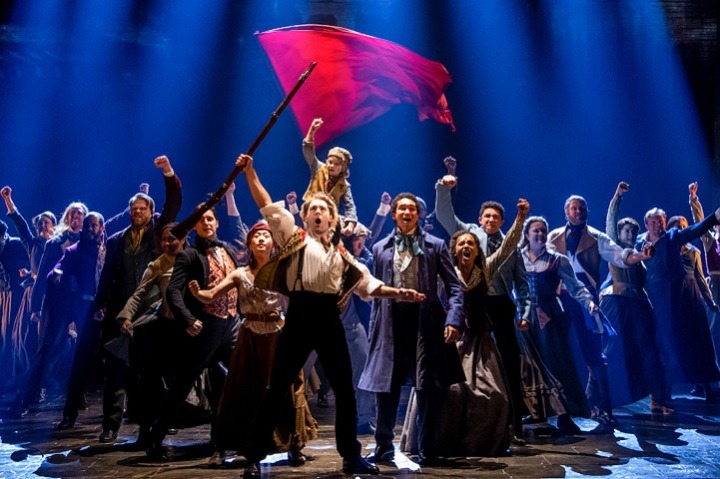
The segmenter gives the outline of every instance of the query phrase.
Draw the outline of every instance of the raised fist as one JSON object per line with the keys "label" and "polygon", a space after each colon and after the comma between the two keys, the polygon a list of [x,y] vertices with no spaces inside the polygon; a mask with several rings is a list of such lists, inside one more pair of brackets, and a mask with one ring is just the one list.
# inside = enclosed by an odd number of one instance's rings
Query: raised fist
{"label": "raised fist", "polygon": [[449,175],[455,176],[456,167],[457,165],[457,161],[454,157],[450,156],[447,156],[443,161],[443,162],[447,169]]}
{"label": "raised fist", "polygon": [[522,214],[523,216],[527,214],[528,213],[530,209],[530,205],[528,201],[525,199],[522,198],[518,199],[517,205],[518,213]]}
{"label": "raised fist", "polygon": [[154,159],[154,166],[160,169],[164,170],[170,167],[170,163],[168,157],[163,155],[158,157]]}
{"label": "raised fist", "polygon": [[616,191],[616,195],[621,196],[630,189],[630,188],[629,184],[623,181],[621,181],[618,185]]}

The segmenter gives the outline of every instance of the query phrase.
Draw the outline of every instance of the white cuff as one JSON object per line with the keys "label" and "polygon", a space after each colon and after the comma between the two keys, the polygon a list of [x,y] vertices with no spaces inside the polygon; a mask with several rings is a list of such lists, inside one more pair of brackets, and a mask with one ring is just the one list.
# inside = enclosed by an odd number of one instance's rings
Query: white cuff
{"label": "white cuff", "polygon": [[381,203],[376,213],[379,216],[387,216],[391,209],[391,205],[387,204]]}

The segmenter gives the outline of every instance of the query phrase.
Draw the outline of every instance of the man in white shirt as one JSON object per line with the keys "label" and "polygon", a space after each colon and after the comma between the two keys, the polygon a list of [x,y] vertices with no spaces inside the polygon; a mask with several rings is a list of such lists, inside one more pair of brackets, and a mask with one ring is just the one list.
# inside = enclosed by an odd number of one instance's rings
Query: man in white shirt
{"label": "man in white shirt", "polygon": [[379,469],[365,460],[360,454],[361,446],[357,439],[357,411],[351,364],[340,316],[340,310],[353,292],[363,297],[382,297],[415,302],[424,300],[424,296],[413,290],[388,287],[375,278],[342,247],[334,240],[338,218],[337,207],[330,197],[323,193],[313,194],[302,206],[301,215],[308,231],[295,226],[293,216],[284,206],[284,202],[273,203],[254,170],[252,157],[241,155],[235,165],[242,168],[252,195],[270,228],[281,252],[256,275],[256,286],[281,292],[289,296],[290,300],[285,324],[279,342],[270,384],[257,413],[249,437],[256,438],[247,448],[248,465],[244,472],[244,479],[260,478],[260,472],[258,464],[273,447],[272,432],[280,403],[311,352],[316,350],[336,399],[336,439],[338,452],[343,458],[343,472],[347,474],[379,474]]}

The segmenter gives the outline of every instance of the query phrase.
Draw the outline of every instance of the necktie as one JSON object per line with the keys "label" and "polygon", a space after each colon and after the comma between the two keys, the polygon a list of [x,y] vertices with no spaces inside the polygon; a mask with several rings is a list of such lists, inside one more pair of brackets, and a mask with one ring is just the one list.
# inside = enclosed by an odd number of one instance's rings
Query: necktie
{"label": "necktie", "polygon": [[496,252],[500,247],[502,243],[502,238],[499,234],[491,236],[488,236],[487,251],[488,256],[489,256]]}

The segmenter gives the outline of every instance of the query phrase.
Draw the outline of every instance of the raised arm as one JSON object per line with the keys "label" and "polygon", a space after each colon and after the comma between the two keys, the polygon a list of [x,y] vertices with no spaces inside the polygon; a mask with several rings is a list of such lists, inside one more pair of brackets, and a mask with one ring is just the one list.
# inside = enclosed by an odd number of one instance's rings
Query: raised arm
{"label": "raised arm", "polygon": [[[704,211],[697,195],[698,187],[698,182],[693,182],[688,186],[689,192],[689,202],[694,223],[699,223],[703,221],[705,217],[704,215]],[[710,231],[708,231],[700,237],[706,252],[710,250],[714,241],[714,239]]]}
{"label": "raised arm", "polygon": [[612,241],[616,242],[618,241],[619,233],[617,229],[617,225],[622,197],[625,192],[629,190],[629,184],[625,182],[620,182],[618,185],[614,195],[610,202],[606,217],[606,226],[605,231]]}
{"label": "raised arm", "polygon": [[254,201],[260,209],[272,203],[272,199],[267,191],[260,181],[254,168],[253,163],[253,158],[245,154],[241,154],[235,162],[236,167],[240,167],[245,175],[247,183]]}
{"label": "raised arm", "polygon": [[319,160],[316,156],[316,151],[314,143],[315,135],[316,131],[322,126],[323,122],[321,118],[316,118],[312,122],[304,139],[302,144],[304,157],[311,171],[311,177],[315,175],[321,164]]}
{"label": "raised arm", "polygon": [[391,205],[392,198],[388,192],[383,192],[381,196],[380,204],[372,221],[369,226],[370,235],[366,241],[366,246],[369,248],[376,242],[380,235],[388,215],[391,209],[390,203]]}
{"label": "raised arm", "polygon": [[485,273],[487,281],[489,281],[508,257],[515,251],[522,237],[522,231],[525,219],[530,208],[529,202],[527,200],[520,198],[517,203],[517,215],[513,224],[502,242],[500,248],[486,259],[486,264]]}
{"label": "raised arm", "polygon": [[9,214],[13,212],[16,208],[11,196],[12,190],[9,186],[5,186],[0,189],[0,194],[3,198],[5,204],[7,208],[7,213]]}
{"label": "raised arm", "polygon": [[157,225],[157,232],[159,233],[163,226],[175,220],[182,206],[182,193],[181,184],[179,179],[171,166],[169,159],[165,156],[161,156],[154,159],[154,163],[155,167],[162,170],[165,186],[165,201]]}
{"label": "raised arm", "polygon": [[231,237],[230,241],[237,241],[244,243],[246,239],[246,235],[249,227],[243,222],[238,209],[234,195],[234,192],[236,188],[235,183],[231,183],[225,195],[226,200],[228,220]]}
{"label": "raised arm", "polygon": [[470,225],[462,222],[455,215],[451,194],[451,189],[457,185],[457,177],[454,175],[457,162],[453,157],[446,157],[443,161],[448,170],[448,174],[444,176],[437,182],[435,187],[436,191],[435,212],[438,221],[448,233],[449,235],[453,235],[456,231],[467,230]]}
{"label": "raised arm", "polygon": [[14,225],[23,244],[28,252],[30,252],[35,236],[24,217],[20,213],[17,208],[12,199],[12,189],[8,186],[4,186],[0,191],[0,195],[2,196],[6,206],[8,215]]}

